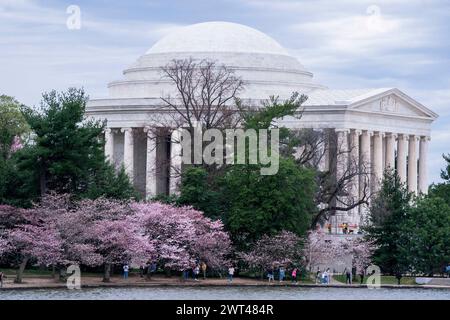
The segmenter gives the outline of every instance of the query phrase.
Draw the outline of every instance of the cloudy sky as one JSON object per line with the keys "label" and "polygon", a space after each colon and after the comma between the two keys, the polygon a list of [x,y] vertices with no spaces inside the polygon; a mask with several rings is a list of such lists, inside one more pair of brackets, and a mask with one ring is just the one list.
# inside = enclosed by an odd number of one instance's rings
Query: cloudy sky
{"label": "cloudy sky", "polygon": [[[123,69],[150,48],[155,41],[175,28],[194,23],[218,20],[246,24],[272,36],[300,60],[305,67],[314,73],[316,81],[333,88],[397,87],[441,115],[433,126],[429,172],[431,181],[439,181],[439,173],[444,164],[440,154],[450,152],[450,1],[446,0],[278,0],[197,0],[162,1],[150,0],[128,1],[76,1],[0,0],[0,94],[12,95],[25,104],[38,105],[42,92],[53,89],[62,90],[72,86],[84,87],[91,97],[107,96],[106,84],[120,77]],[[67,29],[67,7],[77,5],[81,10],[81,30]]]}

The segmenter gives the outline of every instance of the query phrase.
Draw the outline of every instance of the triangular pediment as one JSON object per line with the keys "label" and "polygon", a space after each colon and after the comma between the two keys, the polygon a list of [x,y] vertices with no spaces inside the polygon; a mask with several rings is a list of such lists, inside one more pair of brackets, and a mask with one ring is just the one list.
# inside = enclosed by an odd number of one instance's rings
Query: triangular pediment
{"label": "triangular pediment", "polygon": [[410,117],[427,118],[434,119],[438,117],[438,115],[401,91],[397,89],[390,89],[383,92],[378,92],[370,95],[361,96],[359,99],[357,96],[347,108],[359,111],[366,111],[372,113],[382,113],[394,115]]}

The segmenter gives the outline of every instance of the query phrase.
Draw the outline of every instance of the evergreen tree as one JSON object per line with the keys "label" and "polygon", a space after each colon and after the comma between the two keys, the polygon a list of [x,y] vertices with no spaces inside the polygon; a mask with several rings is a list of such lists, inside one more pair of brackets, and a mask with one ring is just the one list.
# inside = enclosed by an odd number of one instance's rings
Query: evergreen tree
{"label": "evergreen tree", "polygon": [[373,200],[371,204],[367,225],[365,229],[368,239],[373,240],[377,248],[374,254],[373,259],[374,263],[380,267],[384,273],[393,274],[402,274],[407,268],[407,262],[402,254],[402,225],[407,219],[408,212],[412,198],[412,194],[408,192],[405,186],[401,181],[398,175],[393,171],[387,170],[384,174],[381,190]]}
{"label": "evergreen tree", "polygon": [[105,162],[104,149],[104,139],[100,138],[104,129],[104,123],[86,119],[84,115],[88,98],[82,89],[71,88],[65,92],[58,93],[54,91],[43,95],[43,100],[38,110],[26,106],[22,106],[22,112],[34,135],[32,142],[16,153],[17,161],[16,167],[18,175],[16,183],[19,188],[19,193],[26,191],[26,195],[16,193],[11,196],[31,200],[50,191],[54,191],[58,193],[69,193],[77,197],[86,197],[95,198],[101,196],[123,199],[133,197],[136,193],[124,171],[117,174],[109,163]]}
{"label": "evergreen tree", "polygon": [[207,217],[214,218],[221,218],[222,207],[220,199],[221,198],[216,186],[213,186],[208,183],[208,173],[206,169],[201,167],[190,167],[183,173],[180,190],[180,196],[175,202],[180,205],[191,205],[196,209],[204,212]]}
{"label": "evergreen tree", "polygon": [[444,160],[446,161],[446,165],[445,169],[441,170],[441,177],[444,181],[444,182],[431,185],[429,192],[430,196],[438,197],[442,199],[450,206],[450,154],[446,155],[443,155]]}

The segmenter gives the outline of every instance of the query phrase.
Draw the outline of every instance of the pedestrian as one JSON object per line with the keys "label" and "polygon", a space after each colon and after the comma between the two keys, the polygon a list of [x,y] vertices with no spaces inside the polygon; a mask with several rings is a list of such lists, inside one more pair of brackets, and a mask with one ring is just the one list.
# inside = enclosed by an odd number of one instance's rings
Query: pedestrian
{"label": "pedestrian", "polygon": [[4,279],[6,278],[6,277],[4,273],[0,271],[0,288],[4,287],[3,286]]}
{"label": "pedestrian", "polygon": [[233,279],[234,271],[235,273],[235,269],[232,264],[228,269],[228,277],[229,283],[232,283]]}
{"label": "pedestrian", "polygon": [[269,282],[269,283],[274,280],[274,272],[272,267],[268,269],[267,275]]}
{"label": "pedestrian", "polygon": [[363,285],[364,283],[364,279],[365,273],[364,268],[361,268],[360,275],[360,284]]}
{"label": "pedestrian", "polygon": [[195,281],[199,281],[198,278],[198,276],[200,272],[200,266],[197,264],[194,268],[194,279]]}
{"label": "pedestrian", "polygon": [[326,271],[326,283],[329,284],[330,284],[331,280],[331,273],[329,267]]}
{"label": "pedestrian", "polygon": [[449,262],[446,268],[445,268],[447,275],[447,277],[450,277],[450,264]]}
{"label": "pedestrian", "polygon": [[283,282],[283,281],[285,277],[285,270],[283,266],[282,265],[279,269],[279,282]]}
{"label": "pedestrian", "polygon": [[140,277],[143,278],[144,277],[145,265],[140,265],[139,270],[140,268]]}
{"label": "pedestrian", "polygon": [[346,276],[346,284],[350,284],[351,286],[352,282],[352,274],[348,268],[345,268],[344,272]]}
{"label": "pedestrian", "polygon": [[202,261],[201,268],[203,275],[203,279],[206,280],[207,265],[204,261],[203,263]]}
{"label": "pedestrian", "polygon": [[151,265],[151,270],[150,268],[151,272],[151,276],[153,276],[157,271],[157,263],[155,262],[154,261]]}
{"label": "pedestrian", "polygon": [[320,269],[319,267],[316,273],[316,279],[315,283],[318,284],[316,283],[321,283],[322,274]]}
{"label": "pedestrian", "polygon": [[189,276],[189,272],[187,268],[183,270],[183,280],[188,280]]}
{"label": "pedestrian", "polygon": [[124,279],[128,279],[129,268],[128,264],[125,264],[123,267],[123,275]]}
{"label": "pedestrian", "polygon": [[293,269],[291,274],[292,282],[295,283],[293,282],[297,283],[297,274],[298,270],[295,266],[294,269]]}

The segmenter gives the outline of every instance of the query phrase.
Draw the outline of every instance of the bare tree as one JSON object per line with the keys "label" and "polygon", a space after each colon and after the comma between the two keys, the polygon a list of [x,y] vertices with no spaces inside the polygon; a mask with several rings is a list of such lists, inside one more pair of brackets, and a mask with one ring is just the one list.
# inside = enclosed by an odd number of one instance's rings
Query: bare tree
{"label": "bare tree", "polygon": [[316,181],[318,188],[315,201],[318,206],[318,210],[313,218],[311,227],[314,229],[317,225],[329,220],[337,212],[348,212],[363,205],[368,205],[371,196],[370,181],[371,172],[368,164],[353,153],[355,147],[350,145],[338,145],[336,139],[334,131],[329,129],[319,131],[312,129],[307,128],[298,130],[290,130],[287,137],[281,142],[281,154],[285,156],[293,155],[298,165],[316,170]]}
{"label": "bare tree", "polygon": [[165,104],[165,108],[169,110],[174,125],[178,127],[185,127],[192,128],[199,123],[206,129],[215,128],[231,128],[236,127],[240,120],[238,109],[236,107],[236,101],[239,93],[243,90],[244,84],[241,78],[235,75],[234,71],[223,65],[218,65],[214,61],[204,60],[198,61],[191,59],[183,60],[172,60],[172,62],[162,68],[163,78],[170,80],[176,89],[175,95],[169,95],[160,98]]}
{"label": "bare tree", "polygon": [[[242,106],[238,99],[238,95],[244,88],[244,83],[241,78],[235,75],[234,70],[210,60],[196,60],[192,59],[174,60],[161,68],[161,78],[170,82],[173,90],[160,98],[163,104],[161,112],[156,113],[151,116],[151,121],[157,125],[149,129],[152,137],[157,140],[156,145],[172,139],[172,146],[181,144],[181,137],[171,136],[172,131],[182,127],[192,132],[199,128],[205,130],[213,128],[221,130],[238,127],[242,121]],[[175,181],[181,174],[182,169],[179,161],[173,161],[174,156],[172,153],[165,162],[160,159],[159,164],[163,171],[169,169],[169,177]],[[210,172],[217,170],[216,166],[206,166]],[[191,144],[195,143],[193,138]]]}

